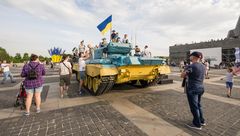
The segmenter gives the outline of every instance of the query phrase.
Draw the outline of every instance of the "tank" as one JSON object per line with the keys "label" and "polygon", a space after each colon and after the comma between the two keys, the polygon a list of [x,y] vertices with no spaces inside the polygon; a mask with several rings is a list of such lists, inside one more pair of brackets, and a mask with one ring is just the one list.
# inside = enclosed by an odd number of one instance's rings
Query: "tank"
{"label": "tank", "polygon": [[110,42],[107,46],[102,48],[96,49],[92,52],[92,58],[86,62],[86,79],[84,83],[85,88],[86,88],[94,95],[101,95],[110,91],[115,84],[129,83],[133,84],[137,83],[141,85],[142,87],[146,87],[150,85],[154,85],[160,82],[163,78],[167,78],[166,74],[170,73],[170,68],[166,65],[164,60],[159,58],[147,58],[141,57],[131,56],[132,45],[130,44],[116,43]]}

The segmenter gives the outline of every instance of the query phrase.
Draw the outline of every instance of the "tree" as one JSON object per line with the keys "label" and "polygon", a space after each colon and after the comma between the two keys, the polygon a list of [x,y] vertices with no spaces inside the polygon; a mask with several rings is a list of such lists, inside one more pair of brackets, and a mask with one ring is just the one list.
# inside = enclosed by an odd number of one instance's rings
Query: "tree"
{"label": "tree", "polygon": [[45,61],[45,58],[44,57],[40,55],[39,58],[39,59],[41,62]]}
{"label": "tree", "polygon": [[4,48],[0,47],[0,60],[3,60],[1,61],[5,60],[9,62],[10,60],[11,62],[10,56],[6,51]]}
{"label": "tree", "polygon": [[21,63],[22,62],[22,58],[20,53],[16,53],[15,57],[13,58],[13,62],[16,63]]}
{"label": "tree", "polygon": [[22,60],[25,61],[29,61],[30,58],[28,53],[24,53]]}

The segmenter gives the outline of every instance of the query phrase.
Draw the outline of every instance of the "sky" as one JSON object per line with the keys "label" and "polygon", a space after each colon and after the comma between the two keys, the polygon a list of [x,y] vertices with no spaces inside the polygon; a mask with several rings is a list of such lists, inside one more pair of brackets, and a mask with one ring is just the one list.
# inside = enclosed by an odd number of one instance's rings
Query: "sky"
{"label": "sky", "polygon": [[176,44],[182,44],[196,42],[207,41],[213,39],[218,39],[225,38],[229,30],[235,28],[240,12],[240,0],[0,0],[0,47],[4,47],[11,56],[17,53],[33,53],[45,56],[49,56],[48,49],[55,47],[59,47],[70,53],[73,48],[78,47],[80,40],[85,40],[85,44],[90,43],[94,45],[98,44],[104,36],[109,40],[109,33],[103,35],[98,31],[97,26],[99,24],[111,14],[113,18],[113,29],[117,31],[122,39],[124,33],[128,34],[130,42],[138,45],[142,48],[147,44],[154,56],[169,56],[169,46]]}

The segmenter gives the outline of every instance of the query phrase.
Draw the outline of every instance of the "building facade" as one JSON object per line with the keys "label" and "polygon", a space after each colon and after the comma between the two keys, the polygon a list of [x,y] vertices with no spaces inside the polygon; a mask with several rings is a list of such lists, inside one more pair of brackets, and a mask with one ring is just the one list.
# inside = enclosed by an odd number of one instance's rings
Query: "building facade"
{"label": "building facade", "polygon": [[169,53],[170,63],[180,64],[178,63],[183,60],[188,61],[190,53],[190,50],[197,49],[201,49],[212,48],[221,47],[222,49],[222,61],[227,63],[232,62],[235,60],[235,53],[234,55],[235,49],[233,48],[238,47],[240,47],[240,16],[237,23],[235,29],[229,31],[227,37],[227,38],[220,40],[212,40],[207,42],[203,42],[190,44],[185,44],[170,46],[169,49]]}

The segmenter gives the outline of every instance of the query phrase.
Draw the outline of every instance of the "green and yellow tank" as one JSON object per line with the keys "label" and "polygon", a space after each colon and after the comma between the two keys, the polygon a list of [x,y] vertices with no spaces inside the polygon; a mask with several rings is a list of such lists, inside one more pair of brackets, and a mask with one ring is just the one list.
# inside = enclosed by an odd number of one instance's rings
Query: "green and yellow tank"
{"label": "green and yellow tank", "polygon": [[92,54],[92,59],[88,60],[86,66],[86,79],[84,83],[85,88],[86,88],[95,95],[100,95],[109,92],[115,84],[119,84],[131,82],[131,83],[135,84],[138,80],[144,88],[149,85],[156,84],[161,80],[164,75],[170,73],[170,68],[166,65],[162,59],[158,58],[148,58],[132,56],[130,54],[132,48],[131,44],[113,43],[111,42],[105,47],[94,50]]}

